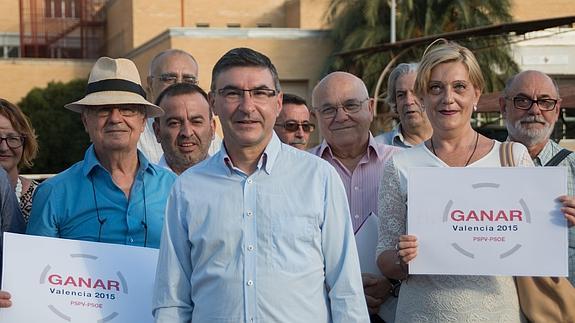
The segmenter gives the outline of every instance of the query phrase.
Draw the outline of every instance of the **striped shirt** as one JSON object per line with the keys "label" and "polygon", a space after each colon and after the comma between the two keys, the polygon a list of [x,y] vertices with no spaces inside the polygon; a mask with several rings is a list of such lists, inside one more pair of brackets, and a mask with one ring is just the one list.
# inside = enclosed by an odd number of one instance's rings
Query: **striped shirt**
{"label": "striped shirt", "polygon": [[370,133],[368,146],[366,152],[353,171],[346,168],[333,154],[331,149],[325,140],[320,145],[310,149],[310,152],[322,158],[330,163],[337,171],[344,184],[349,205],[354,232],[359,229],[370,213],[377,214],[378,192],[385,162],[397,151],[402,149],[376,142],[373,136]]}
{"label": "striped shirt", "polygon": [[[567,186],[567,195],[571,196],[575,196],[575,153],[571,153],[558,164],[559,167],[566,167],[568,171]],[[550,139],[542,150],[533,160],[533,161],[536,166],[540,166],[544,165],[563,148],[558,144],[551,140]],[[569,279],[575,287],[575,226],[569,229]]]}

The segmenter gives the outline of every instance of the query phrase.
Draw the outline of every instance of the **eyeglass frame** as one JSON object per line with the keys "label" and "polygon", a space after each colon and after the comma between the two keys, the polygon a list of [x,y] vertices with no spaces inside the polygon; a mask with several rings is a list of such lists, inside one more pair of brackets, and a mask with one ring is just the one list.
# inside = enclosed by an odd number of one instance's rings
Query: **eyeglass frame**
{"label": "eyeglass frame", "polygon": [[[24,146],[26,136],[24,135],[18,135],[14,136],[8,136],[4,137],[0,136],[0,146],[4,140],[5,142],[6,140],[6,144],[9,148],[13,149],[16,149],[21,147]],[[20,140],[20,144],[17,146],[12,146],[10,145],[8,140],[10,139],[14,139],[17,138]]]}
{"label": "eyeglass frame", "polygon": [[[249,89],[244,89],[233,87],[228,86],[223,88],[216,90],[216,93],[224,98],[224,101],[231,104],[239,103],[245,96],[245,92],[249,92],[250,97],[257,102],[265,103],[265,101],[260,99],[256,96],[255,97],[253,91],[260,91],[267,92],[265,95],[265,100],[269,100],[270,99],[278,95],[280,91],[276,89],[272,89],[265,87],[260,87]],[[236,99],[232,100],[225,95],[224,96],[224,92],[229,90],[230,91],[238,91],[242,94]]]}
{"label": "eyeglass frame", "polygon": [[[313,133],[316,127],[316,125],[307,121],[302,122],[298,122],[293,120],[289,120],[282,123],[276,123],[275,126],[281,127],[286,131],[291,133],[296,132],[301,128],[305,133]],[[297,126],[295,129],[291,130],[285,126],[289,123],[293,124]],[[309,131],[306,131],[305,128],[309,128]]]}
{"label": "eyeglass frame", "polygon": [[[516,95],[518,96],[510,97],[506,97],[504,98],[513,102],[513,107],[519,110],[528,111],[532,108],[535,103],[536,103],[541,111],[553,111],[556,107],[558,102],[562,101],[561,100],[560,98],[556,99],[547,98],[539,99],[535,100],[529,97],[522,95]],[[530,101],[530,105],[526,108],[520,107],[519,108],[515,101],[518,99],[524,99]],[[553,106],[549,109],[544,108],[538,103],[540,102],[544,102],[547,101],[553,102]]]}
{"label": "eyeglass frame", "polygon": [[[149,76],[153,79],[157,79],[166,84],[171,84],[169,85],[180,83],[184,83],[196,85],[198,84],[198,80],[196,76],[192,75],[182,75],[181,78],[182,82],[177,82],[180,78],[177,74],[173,73],[164,73],[159,75],[153,76],[155,75]],[[189,79],[192,81],[187,81],[187,79]]]}
{"label": "eyeglass frame", "polygon": [[[368,97],[362,100],[352,99],[346,100],[347,103],[342,104],[338,105],[326,105],[319,107],[313,107],[313,111],[314,111],[325,119],[330,119],[335,117],[336,116],[339,109],[343,109],[344,112],[349,115],[350,114],[354,114],[360,111],[363,106],[365,102],[370,100],[370,97]],[[322,109],[324,110],[329,108],[334,108],[335,112],[333,115],[329,114],[322,113]],[[348,106],[358,103],[358,108],[354,111],[350,111],[348,110]],[[357,102],[351,102],[349,101],[354,101],[352,100],[357,100]]]}

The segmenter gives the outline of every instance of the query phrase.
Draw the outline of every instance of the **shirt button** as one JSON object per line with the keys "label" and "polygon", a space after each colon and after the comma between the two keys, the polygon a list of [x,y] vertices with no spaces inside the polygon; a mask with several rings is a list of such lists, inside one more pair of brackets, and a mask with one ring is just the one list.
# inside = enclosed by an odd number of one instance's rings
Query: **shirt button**
{"label": "shirt button", "polygon": [[359,219],[360,217],[357,213],[354,217],[354,218]]}
{"label": "shirt button", "polygon": [[355,185],[354,190],[358,191],[356,190],[359,190],[359,188],[360,187],[356,186]]}
{"label": "shirt button", "polygon": [[253,180],[251,179],[247,179],[247,183],[250,184],[254,183],[253,182]]}
{"label": "shirt button", "polygon": [[251,211],[247,211],[247,216],[252,216],[253,214],[253,212]]}
{"label": "shirt button", "polygon": [[254,250],[254,246],[252,245],[250,245],[247,247],[248,251],[253,251]]}
{"label": "shirt button", "polygon": [[254,284],[252,280],[248,280],[247,282],[247,286],[253,286],[253,284]]}

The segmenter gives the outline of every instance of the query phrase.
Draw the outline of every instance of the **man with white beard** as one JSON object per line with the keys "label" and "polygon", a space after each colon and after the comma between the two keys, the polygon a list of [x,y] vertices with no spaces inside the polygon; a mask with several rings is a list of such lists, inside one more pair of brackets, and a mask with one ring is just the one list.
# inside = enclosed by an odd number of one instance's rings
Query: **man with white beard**
{"label": "man with white beard", "polygon": [[[557,84],[547,75],[538,71],[529,70],[517,74],[508,81],[503,95],[499,100],[500,109],[508,130],[509,140],[519,142],[526,146],[533,161],[536,166],[560,166],[568,168],[568,196],[563,196],[559,199],[563,204],[564,214],[572,226],[575,221],[575,154],[563,148],[550,139],[555,123],[559,118],[561,102]],[[569,234],[569,279],[575,287],[575,228],[571,227]]]}

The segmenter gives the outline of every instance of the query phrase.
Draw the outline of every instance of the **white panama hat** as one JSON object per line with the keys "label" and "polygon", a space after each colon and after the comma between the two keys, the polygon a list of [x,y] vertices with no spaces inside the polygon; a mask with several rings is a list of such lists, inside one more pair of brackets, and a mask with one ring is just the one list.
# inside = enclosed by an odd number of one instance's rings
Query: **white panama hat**
{"label": "white panama hat", "polygon": [[100,57],[91,70],[85,96],[80,100],[65,105],[65,108],[80,113],[82,110],[91,106],[106,105],[136,104],[144,106],[145,110],[146,116],[151,118],[163,115],[164,111],[159,107],[145,100],[146,94],[141,85],[140,77],[137,69],[135,65],[131,60],[122,58],[114,59],[107,57]]}

